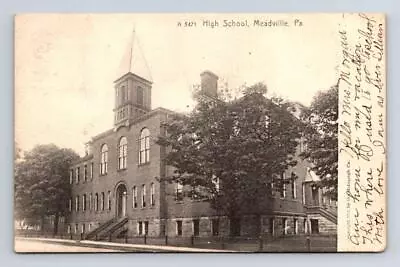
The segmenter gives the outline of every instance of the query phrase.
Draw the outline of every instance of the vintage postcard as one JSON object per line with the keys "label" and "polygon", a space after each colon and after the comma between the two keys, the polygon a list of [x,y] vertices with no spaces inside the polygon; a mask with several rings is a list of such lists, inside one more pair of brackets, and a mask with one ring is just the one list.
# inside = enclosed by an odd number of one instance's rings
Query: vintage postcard
{"label": "vintage postcard", "polygon": [[319,14],[21,14],[15,16],[15,150],[14,201],[15,251],[20,253],[33,252],[332,252],[383,251],[386,246],[386,15],[369,13]]}

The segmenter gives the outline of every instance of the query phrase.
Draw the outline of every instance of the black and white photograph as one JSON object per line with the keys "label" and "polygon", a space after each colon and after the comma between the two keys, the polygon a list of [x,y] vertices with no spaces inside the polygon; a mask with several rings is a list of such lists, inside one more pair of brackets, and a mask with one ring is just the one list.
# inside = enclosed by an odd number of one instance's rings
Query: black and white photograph
{"label": "black and white photograph", "polygon": [[385,28],[384,15],[356,13],[342,14],[178,14],[20,14],[15,17],[15,145],[14,172],[14,249],[15,253],[148,252],[202,253],[383,251],[386,243],[385,177],[386,173],[386,133]]}

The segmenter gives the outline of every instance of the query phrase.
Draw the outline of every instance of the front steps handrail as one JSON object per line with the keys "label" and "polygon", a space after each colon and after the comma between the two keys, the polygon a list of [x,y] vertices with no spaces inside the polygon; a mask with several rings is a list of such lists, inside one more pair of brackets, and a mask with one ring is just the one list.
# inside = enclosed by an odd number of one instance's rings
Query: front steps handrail
{"label": "front steps handrail", "polygon": [[307,213],[317,213],[324,217],[330,221],[336,224],[337,224],[337,214],[334,213],[328,210],[327,209],[320,206],[307,206]]}
{"label": "front steps handrail", "polygon": [[321,208],[319,210],[320,214],[326,218],[327,219],[335,223],[336,225],[337,223],[337,215],[336,215],[333,213],[325,209]]}
{"label": "front steps handrail", "polygon": [[93,230],[87,234],[86,235],[84,239],[91,239],[95,237],[96,237],[96,235],[102,231],[114,222],[115,222],[115,218],[113,218],[109,220],[102,224],[98,227]]}
{"label": "front steps handrail", "polygon": [[107,227],[108,228],[103,229],[99,235],[100,240],[101,239],[106,237],[113,233],[117,230],[123,226],[128,222],[128,218],[126,217],[124,217],[117,220],[112,224]]}

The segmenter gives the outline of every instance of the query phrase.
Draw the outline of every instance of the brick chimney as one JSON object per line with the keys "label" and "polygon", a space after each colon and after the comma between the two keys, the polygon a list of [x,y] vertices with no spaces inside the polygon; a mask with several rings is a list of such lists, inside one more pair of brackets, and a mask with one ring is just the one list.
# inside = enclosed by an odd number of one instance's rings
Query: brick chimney
{"label": "brick chimney", "polygon": [[201,92],[210,97],[217,98],[218,82],[218,76],[212,72],[207,70],[205,71],[204,71],[200,74],[201,80]]}

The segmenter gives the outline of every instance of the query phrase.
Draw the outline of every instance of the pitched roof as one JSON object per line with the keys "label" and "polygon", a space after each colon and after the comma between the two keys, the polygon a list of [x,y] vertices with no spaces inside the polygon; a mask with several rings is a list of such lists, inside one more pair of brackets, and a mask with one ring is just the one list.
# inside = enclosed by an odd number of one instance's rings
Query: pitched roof
{"label": "pitched roof", "polygon": [[145,58],[142,51],[137,35],[135,31],[133,31],[130,40],[123,56],[121,60],[120,66],[117,73],[117,80],[128,73],[132,73],[142,78],[152,82],[152,77]]}

